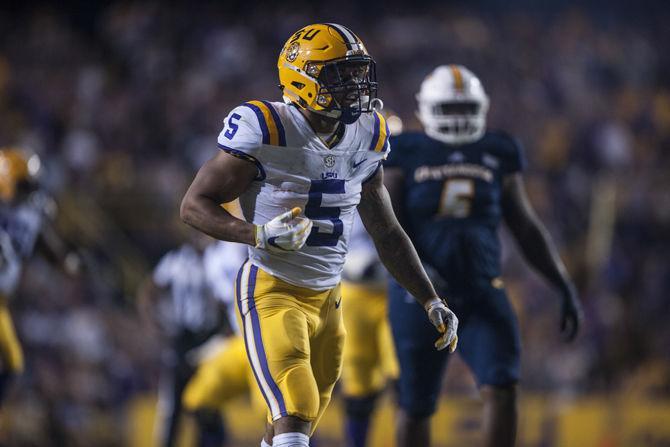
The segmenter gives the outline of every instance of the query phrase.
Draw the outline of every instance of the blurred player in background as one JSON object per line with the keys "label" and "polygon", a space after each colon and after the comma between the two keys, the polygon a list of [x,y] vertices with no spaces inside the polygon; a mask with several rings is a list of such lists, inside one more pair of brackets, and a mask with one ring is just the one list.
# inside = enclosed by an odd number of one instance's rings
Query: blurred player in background
{"label": "blurred player in background", "polygon": [[[345,331],[342,322],[339,283],[354,215],[357,209],[387,269],[425,306],[425,314],[440,332],[439,347],[454,349],[457,319],[436,292],[422,268],[416,252],[395,217],[383,183],[381,163],[388,153],[388,131],[383,117],[373,109],[378,102],[375,64],[360,39],[344,26],[333,24],[314,24],[297,31],[285,44],[277,61],[284,102],[250,101],[236,108],[228,115],[218,140],[221,152],[203,165],[182,201],[181,216],[185,222],[216,238],[250,245],[250,258],[243,266],[237,278],[237,301],[249,360],[270,411],[262,446],[305,447],[328,404],[340,372]],[[235,218],[219,206],[239,197],[246,221]]]}
{"label": "blurred player in background", "polygon": [[375,248],[360,219],[356,216],[351,233],[348,252],[343,272],[342,292],[343,318],[347,333],[344,346],[343,361],[341,382],[346,414],[345,433],[346,445],[350,447],[365,447],[372,413],[377,399],[389,381],[397,378],[399,370],[387,315],[387,275],[379,258]]}
{"label": "blurred player in background", "polygon": [[67,273],[73,274],[78,272],[80,263],[78,255],[67,250],[66,246],[51,226],[51,221],[56,215],[56,206],[52,199],[40,188],[37,177],[40,170],[40,159],[35,155],[29,157],[22,151],[12,148],[1,148],[0,153],[0,340],[0,404],[5,396],[10,380],[22,372],[24,367],[23,354],[9,313],[8,302],[18,289],[24,265],[36,250],[54,263],[62,266]]}
{"label": "blurred player in background", "polygon": [[[573,340],[579,328],[581,312],[575,289],[548,233],[535,214],[527,198],[521,173],[525,165],[520,145],[505,133],[486,131],[486,117],[489,101],[478,78],[463,66],[439,66],[424,80],[417,96],[419,108],[418,114],[426,133],[405,133],[392,139],[393,151],[386,164],[386,182],[398,215],[422,257],[446,282],[446,293],[460,318],[459,335],[460,354],[475,376],[484,401],[484,445],[500,447],[514,446],[517,425],[516,386],[519,376],[520,341],[516,318],[508,301],[501,277],[500,247],[497,232],[502,217],[505,221],[527,260],[561,295],[561,329],[566,339]],[[401,368],[399,391],[398,446],[428,446],[430,417],[435,410],[448,354],[430,349],[427,343],[432,339],[431,329],[422,318],[422,311],[398,284],[390,285],[390,317]]]}
{"label": "blurred player in background", "polygon": [[[342,294],[345,311],[343,317],[347,333],[344,349],[341,382],[345,408],[345,445],[352,447],[362,447],[366,445],[373,411],[380,394],[390,382],[396,380],[399,374],[399,369],[388,318],[387,282],[388,276],[379,258],[373,242],[364,227],[359,217],[355,217],[350,238],[349,249],[343,271]],[[386,107],[383,113],[392,136],[402,131],[402,120]]]}
{"label": "blurred player in background", "polygon": [[158,446],[175,446],[178,438],[179,425],[182,408],[182,395],[187,383],[195,371],[195,365],[189,355],[220,330],[222,313],[205,274],[206,268],[205,256],[207,247],[214,241],[205,235],[191,231],[189,235],[189,241],[164,255],[155,268],[151,276],[145,279],[138,292],[138,304],[140,313],[149,326],[158,329],[166,341],[166,348],[163,354],[163,368],[159,384],[159,393],[155,431]]}
{"label": "blurred player in background", "polygon": [[201,361],[194,375],[188,383],[183,395],[183,405],[185,410],[194,415],[198,429],[198,447],[205,447],[226,445],[229,440],[222,424],[220,411],[223,405],[235,398],[251,393],[252,406],[257,409],[262,419],[266,407],[259,389],[255,385],[255,380],[246,356],[244,340],[240,333],[235,314],[235,298],[234,288],[235,280],[241,264],[247,259],[248,251],[245,245],[225,242],[219,242],[208,246],[205,255],[205,272],[207,280],[215,296],[226,309],[229,330],[225,337],[214,337],[207,342],[209,346],[201,348]]}

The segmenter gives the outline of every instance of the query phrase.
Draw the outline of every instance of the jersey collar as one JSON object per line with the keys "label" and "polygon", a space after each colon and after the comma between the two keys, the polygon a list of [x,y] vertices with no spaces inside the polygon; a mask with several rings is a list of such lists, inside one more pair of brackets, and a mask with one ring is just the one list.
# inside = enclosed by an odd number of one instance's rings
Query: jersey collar
{"label": "jersey collar", "polygon": [[290,109],[292,114],[297,117],[296,119],[299,123],[298,127],[303,134],[308,138],[317,140],[326,150],[333,151],[341,149],[341,143],[346,139],[349,127],[356,124],[346,125],[340,122],[335,132],[325,141],[321,138],[313,128],[307,119],[297,108],[294,104],[290,104]]}

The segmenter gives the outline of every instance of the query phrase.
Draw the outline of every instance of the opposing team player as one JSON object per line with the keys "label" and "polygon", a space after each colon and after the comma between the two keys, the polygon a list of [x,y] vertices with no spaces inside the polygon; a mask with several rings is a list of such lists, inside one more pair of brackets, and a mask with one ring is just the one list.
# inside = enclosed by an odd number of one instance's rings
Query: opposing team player
{"label": "opposing team player", "polygon": [[0,153],[0,404],[12,378],[21,373],[24,367],[23,354],[8,309],[8,301],[16,292],[19,286],[24,264],[33,254],[36,249],[45,254],[47,258],[62,266],[67,273],[77,273],[80,264],[79,257],[73,252],[69,252],[63,242],[51,226],[49,219],[55,215],[55,203],[39,187],[37,176],[40,169],[40,161],[36,155],[29,157],[20,150],[11,148],[1,148]]}
{"label": "opposing team player", "polygon": [[[397,212],[423,260],[446,281],[450,302],[459,316],[459,352],[474,374],[484,401],[484,445],[502,447],[514,445],[516,426],[516,384],[519,377],[519,337],[516,319],[508,301],[500,275],[500,247],[497,231],[501,218],[505,220],[528,262],[540,272],[559,292],[562,300],[561,329],[569,340],[578,332],[581,315],[580,305],[573,285],[547,232],[531,208],[525,192],[521,172],[524,166],[523,154],[517,142],[505,133],[486,131],[486,117],[489,101],[478,78],[463,66],[439,66],[424,80],[417,96],[419,107],[418,114],[426,133],[406,133],[393,138],[394,151],[386,163],[386,184]],[[429,417],[434,413],[448,354],[425,348],[432,335],[421,318],[421,309],[412,302],[402,287],[393,283],[390,288],[390,317],[400,363],[398,446],[429,446]]]}
{"label": "opposing team player", "polygon": [[[280,54],[278,64],[281,89],[286,102],[249,101],[231,111],[218,140],[221,151],[201,168],[181,203],[181,216],[185,222],[216,238],[250,245],[249,258],[237,276],[237,300],[249,361],[269,408],[269,424],[262,445],[308,447],[310,437],[327,405],[340,371],[344,330],[341,317],[339,281],[354,213],[357,209],[388,270],[406,287],[425,309],[429,318],[441,334],[437,342],[440,348],[455,348],[456,318],[436,292],[422,268],[414,248],[395,218],[384,184],[381,163],[389,151],[387,127],[382,116],[374,110],[377,93],[375,64],[358,37],[345,27],[334,24],[313,24],[298,31],[287,41]],[[236,219],[218,205],[239,197],[246,220]]]}
{"label": "opposing team player", "polygon": [[349,447],[366,447],[370,422],[377,399],[386,386],[398,377],[399,369],[387,316],[388,312],[387,299],[387,275],[378,256],[373,243],[357,215],[352,228],[349,243],[349,249],[343,271],[342,292],[342,304],[346,310],[343,317],[347,333],[344,346],[341,386],[345,407],[345,445]]}

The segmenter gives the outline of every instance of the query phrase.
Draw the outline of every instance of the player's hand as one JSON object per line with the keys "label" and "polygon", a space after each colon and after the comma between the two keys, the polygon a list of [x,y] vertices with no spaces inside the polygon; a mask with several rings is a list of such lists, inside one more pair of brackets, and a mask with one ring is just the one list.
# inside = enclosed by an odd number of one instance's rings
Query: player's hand
{"label": "player's hand", "polygon": [[567,343],[575,339],[583,320],[583,311],[575,290],[571,287],[570,290],[564,294],[561,306],[561,332],[562,336]]}
{"label": "player's hand", "polygon": [[425,309],[431,322],[442,335],[435,343],[436,350],[442,350],[448,347],[450,354],[454,352],[457,346],[458,340],[457,332],[458,328],[458,319],[454,313],[448,308],[443,299],[435,298],[425,303]]}
{"label": "player's hand", "polygon": [[298,217],[301,210],[298,206],[276,217],[265,224],[256,226],[256,247],[276,252],[287,251],[294,251],[298,250],[305,244],[306,240],[310,233],[313,224],[311,220],[305,217]]}

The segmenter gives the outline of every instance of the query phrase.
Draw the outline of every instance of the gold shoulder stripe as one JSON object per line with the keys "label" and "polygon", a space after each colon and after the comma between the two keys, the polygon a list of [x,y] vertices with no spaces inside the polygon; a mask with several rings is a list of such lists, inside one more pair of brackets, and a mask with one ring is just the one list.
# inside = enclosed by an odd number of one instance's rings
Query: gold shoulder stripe
{"label": "gold shoulder stripe", "polygon": [[374,152],[379,152],[383,150],[386,145],[388,139],[389,133],[387,124],[385,119],[379,112],[374,112],[378,117],[378,132],[379,134],[378,139],[374,148]]}
{"label": "gold shoulder stripe", "polygon": [[265,101],[253,100],[244,104],[251,108],[252,108],[258,117],[260,126],[264,136],[264,143],[275,146],[286,146],[285,140],[284,129],[277,113],[270,104],[266,103]]}

